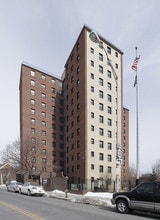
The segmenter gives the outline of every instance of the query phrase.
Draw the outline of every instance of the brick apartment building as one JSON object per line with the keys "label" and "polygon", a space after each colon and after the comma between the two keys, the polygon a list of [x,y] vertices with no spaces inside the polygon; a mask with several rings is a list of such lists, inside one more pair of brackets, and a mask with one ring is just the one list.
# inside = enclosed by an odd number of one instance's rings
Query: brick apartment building
{"label": "brick apartment building", "polygon": [[[128,149],[122,151],[122,159],[125,158],[125,165],[122,173],[121,168],[121,163],[117,163],[117,143],[121,146],[122,129],[123,107],[123,87],[122,83],[123,79],[122,66],[123,52],[102,37],[100,38],[104,46],[96,44],[90,40],[89,35],[91,31],[88,27],[84,26],[66,62],[64,72],[61,77],[50,74],[45,71],[26,63],[22,63],[21,67],[20,88],[20,124],[21,154],[23,159],[22,166],[24,170],[30,171],[32,175],[39,175],[43,178],[49,178],[62,172],[68,179],[68,187],[91,190],[104,190],[115,191],[117,182],[120,187],[124,177],[123,173],[128,171]],[[113,75],[113,70],[107,62],[106,55],[103,46],[105,48],[118,76],[118,88]],[[126,148],[129,147],[127,142]]]}

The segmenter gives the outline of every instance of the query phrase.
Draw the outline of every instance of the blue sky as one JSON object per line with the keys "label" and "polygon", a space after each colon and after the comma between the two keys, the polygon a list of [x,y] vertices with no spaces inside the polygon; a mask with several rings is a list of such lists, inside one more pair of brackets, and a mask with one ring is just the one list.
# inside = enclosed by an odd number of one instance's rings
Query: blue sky
{"label": "blue sky", "polygon": [[123,61],[123,66],[124,82],[123,80],[124,92],[123,97],[125,106],[130,109],[130,162],[133,166],[136,161],[136,109],[135,88],[133,88],[135,73],[132,71],[131,66],[135,57],[135,46],[138,46],[138,52],[141,56],[138,66],[139,108],[139,128],[140,162],[140,173],[151,171],[153,165],[160,157],[160,145],[159,141],[160,131],[159,125],[160,121],[160,101],[159,97],[160,91],[160,27],[159,23],[160,0],[111,0],[56,0],[1,0],[0,3],[0,96],[1,103],[0,114],[0,129],[1,133],[0,144],[0,151],[19,137],[19,88],[20,66],[23,61],[34,65],[49,72],[60,76],[64,69],[64,64],[84,24],[85,24],[118,47],[124,52]]}

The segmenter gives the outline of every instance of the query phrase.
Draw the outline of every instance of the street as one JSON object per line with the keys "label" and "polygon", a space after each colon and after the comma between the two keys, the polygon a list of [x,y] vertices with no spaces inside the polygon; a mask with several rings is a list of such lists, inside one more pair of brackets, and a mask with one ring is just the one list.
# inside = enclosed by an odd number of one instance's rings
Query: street
{"label": "street", "polygon": [[114,208],[109,208],[89,205],[77,203],[73,203],[68,201],[59,199],[46,197],[38,197],[22,195],[15,193],[8,192],[4,190],[0,190],[0,220],[27,220],[31,219],[38,220],[92,220],[129,220],[127,219],[134,220],[142,220],[159,219],[159,215],[145,213],[139,212],[134,212],[130,214],[123,215],[116,212]]}

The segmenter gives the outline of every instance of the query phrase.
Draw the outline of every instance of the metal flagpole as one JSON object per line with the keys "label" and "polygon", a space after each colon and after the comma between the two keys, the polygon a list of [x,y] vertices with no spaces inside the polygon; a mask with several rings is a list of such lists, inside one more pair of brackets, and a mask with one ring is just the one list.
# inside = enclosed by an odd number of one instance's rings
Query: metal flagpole
{"label": "metal flagpole", "polygon": [[[138,107],[139,107],[138,104],[138,80],[137,71],[137,67],[136,69],[136,76],[135,80],[136,92],[136,146],[137,144],[136,149],[136,159],[137,157],[136,164],[136,185],[140,184],[139,183],[139,116],[138,112],[139,114]],[[137,49],[139,48],[135,47],[136,55],[136,59],[137,57]]]}

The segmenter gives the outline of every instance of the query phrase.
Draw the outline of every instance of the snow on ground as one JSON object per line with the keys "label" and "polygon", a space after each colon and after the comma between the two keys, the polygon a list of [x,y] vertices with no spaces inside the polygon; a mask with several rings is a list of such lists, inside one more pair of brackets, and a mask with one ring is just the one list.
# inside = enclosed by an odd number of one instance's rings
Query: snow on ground
{"label": "snow on ground", "polygon": [[83,195],[77,194],[68,193],[61,191],[57,190],[53,190],[55,191],[50,192],[48,196],[51,197],[63,199],[66,199],[71,202],[77,203],[81,203],[94,205],[101,206],[110,207],[114,207],[111,203],[112,193],[104,192],[87,192],[87,193]]}

